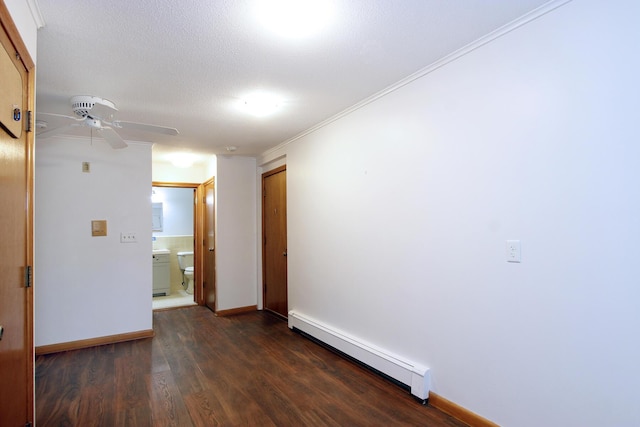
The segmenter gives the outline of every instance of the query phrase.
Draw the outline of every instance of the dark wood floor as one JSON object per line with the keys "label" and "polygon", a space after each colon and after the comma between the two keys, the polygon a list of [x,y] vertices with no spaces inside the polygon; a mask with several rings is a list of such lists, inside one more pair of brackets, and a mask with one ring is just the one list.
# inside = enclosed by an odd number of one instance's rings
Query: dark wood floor
{"label": "dark wood floor", "polygon": [[286,322],[267,313],[259,312],[229,317],[217,317],[205,307],[194,307],[153,313],[155,338],[40,356],[36,360],[36,418],[38,427],[61,426],[397,426],[460,426],[464,425],[436,409],[417,403],[407,391],[289,330]]}

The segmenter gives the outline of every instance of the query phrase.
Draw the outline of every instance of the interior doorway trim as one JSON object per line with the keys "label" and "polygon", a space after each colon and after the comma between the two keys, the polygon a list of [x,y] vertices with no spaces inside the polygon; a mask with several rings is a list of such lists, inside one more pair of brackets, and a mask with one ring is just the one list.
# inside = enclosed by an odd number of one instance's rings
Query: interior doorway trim
{"label": "interior doorway trim", "polygon": [[194,208],[193,212],[194,218],[193,248],[194,254],[194,301],[199,305],[204,305],[204,298],[202,284],[202,273],[200,259],[202,255],[198,245],[195,243],[202,240],[202,209],[199,194],[201,184],[197,183],[164,182],[152,181],[152,187],[181,188],[190,188],[194,190]]}

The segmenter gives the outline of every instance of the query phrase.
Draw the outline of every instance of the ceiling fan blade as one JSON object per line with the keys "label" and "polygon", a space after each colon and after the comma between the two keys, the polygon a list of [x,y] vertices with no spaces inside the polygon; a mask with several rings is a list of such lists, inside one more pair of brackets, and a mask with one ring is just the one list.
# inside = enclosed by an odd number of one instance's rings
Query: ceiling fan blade
{"label": "ceiling fan blade", "polygon": [[[36,137],[43,139],[58,134],[62,134],[74,127],[83,126],[84,119],[81,119],[66,115],[53,113],[36,112],[36,128],[45,128],[41,132],[37,132]],[[49,124],[53,124],[54,127],[47,129]],[[37,126],[40,121],[42,126]]]}
{"label": "ceiling fan blade", "polygon": [[128,145],[120,136],[116,131],[111,128],[105,127],[97,130],[99,135],[103,137],[111,146],[112,148],[117,149],[126,148]]}
{"label": "ceiling fan blade", "polygon": [[67,125],[59,127],[46,130],[42,132],[37,133],[36,136],[37,139],[44,139],[58,134],[62,134],[69,130],[70,130],[75,127],[82,126],[81,124],[69,124],[71,125]]}
{"label": "ceiling fan blade", "polygon": [[89,112],[89,116],[93,118],[99,119],[105,121],[109,121],[113,119],[114,115],[118,110],[114,105],[113,109],[111,106],[96,102],[93,106]]}
{"label": "ceiling fan blade", "polygon": [[53,117],[66,119],[70,121],[79,122],[85,120],[82,118],[77,118],[72,116],[60,114],[53,113],[37,112],[36,113],[36,119],[38,119],[42,116],[44,116],[44,118],[49,117]]}
{"label": "ceiling fan blade", "polygon": [[125,129],[139,130],[147,132],[174,136],[179,134],[178,130],[174,128],[154,125],[133,122],[119,121],[115,121],[111,124],[116,128]]}

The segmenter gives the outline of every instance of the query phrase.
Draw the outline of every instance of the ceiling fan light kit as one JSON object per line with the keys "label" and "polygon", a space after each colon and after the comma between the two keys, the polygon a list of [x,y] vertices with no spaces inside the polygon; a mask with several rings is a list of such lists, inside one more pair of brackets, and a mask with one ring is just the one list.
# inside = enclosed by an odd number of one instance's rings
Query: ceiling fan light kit
{"label": "ceiling fan light kit", "polygon": [[[47,116],[61,118],[67,121],[66,125],[43,131],[36,136],[43,139],[56,134],[61,134],[73,128],[82,126],[97,130],[98,135],[102,136],[114,149],[124,148],[128,145],[115,129],[127,129],[159,134],[175,136],[179,134],[178,130],[174,128],[126,121],[113,120],[114,115],[118,110],[112,101],[99,97],[87,95],[77,95],[70,98],[71,108],[76,117],[51,113],[38,113],[39,116]],[[48,128],[45,121],[41,129]]]}
{"label": "ceiling fan light kit", "polygon": [[80,117],[83,118],[87,117],[96,104],[112,109],[114,111],[118,111],[114,103],[106,99],[93,96],[83,95],[79,95],[71,98],[70,100],[72,109],[75,114]]}

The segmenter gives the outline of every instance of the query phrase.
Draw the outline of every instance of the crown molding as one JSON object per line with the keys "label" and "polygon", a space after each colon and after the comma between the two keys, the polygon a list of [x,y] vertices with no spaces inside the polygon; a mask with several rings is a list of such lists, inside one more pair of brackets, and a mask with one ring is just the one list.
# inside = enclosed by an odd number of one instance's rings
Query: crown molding
{"label": "crown molding", "polygon": [[27,0],[28,5],[35,24],[36,24],[38,30],[46,25],[40,9],[37,0]]}
{"label": "crown molding", "polygon": [[457,50],[401,80],[335,115],[285,141],[272,148],[265,151],[259,156],[262,162],[266,162],[270,161],[269,156],[281,150],[289,144],[330,124],[391,93],[415,81],[497,39],[532,21],[537,19],[562,6],[573,0],[553,0],[537,8]]}

